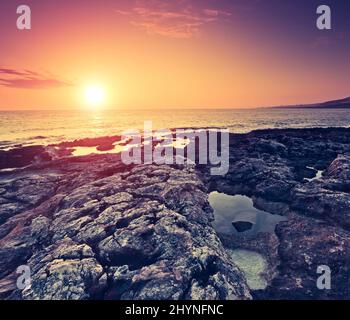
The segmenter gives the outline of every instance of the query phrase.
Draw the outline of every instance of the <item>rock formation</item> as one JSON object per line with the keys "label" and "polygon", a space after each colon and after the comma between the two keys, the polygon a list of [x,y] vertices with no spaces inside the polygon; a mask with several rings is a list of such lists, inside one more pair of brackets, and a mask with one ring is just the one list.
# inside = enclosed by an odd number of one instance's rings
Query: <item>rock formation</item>
{"label": "rock formation", "polygon": [[[59,145],[57,156],[51,156],[54,146],[25,148],[0,153],[0,164],[3,169],[14,167],[18,169],[0,171],[0,297],[8,299],[205,299],[340,299],[350,299],[350,129],[263,130],[230,137],[230,170],[226,176],[211,176],[207,166],[151,165],[123,165],[118,154],[103,154],[74,157],[70,156],[72,146]],[[287,221],[279,223],[274,234],[258,234],[255,238],[229,237],[216,233],[211,224],[214,218],[212,209],[208,203],[208,193],[214,190],[232,195],[240,194],[251,197],[256,208],[287,217]],[[243,249],[255,251],[265,256],[269,266],[266,276],[268,284],[267,289],[250,292],[243,273],[237,267],[228,250]],[[324,291],[316,287],[318,265],[328,265],[332,271],[332,289]],[[16,287],[16,268],[27,264],[31,271],[31,285],[23,291]],[[321,178],[309,181],[313,174],[309,167],[324,171]],[[100,138],[96,146],[103,145]]]}

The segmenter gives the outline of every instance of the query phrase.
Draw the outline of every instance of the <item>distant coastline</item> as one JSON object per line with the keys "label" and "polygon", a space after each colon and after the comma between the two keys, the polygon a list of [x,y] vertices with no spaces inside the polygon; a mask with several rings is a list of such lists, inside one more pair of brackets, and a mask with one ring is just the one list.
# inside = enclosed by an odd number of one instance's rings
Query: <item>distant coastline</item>
{"label": "distant coastline", "polygon": [[337,100],[333,100],[321,103],[307,104],[297,105],[279,106],[275,106],[269,108],[278,109],[308,109],[312,108],[319,109],[345,109],[350,108],[350,97],[345,98]]}

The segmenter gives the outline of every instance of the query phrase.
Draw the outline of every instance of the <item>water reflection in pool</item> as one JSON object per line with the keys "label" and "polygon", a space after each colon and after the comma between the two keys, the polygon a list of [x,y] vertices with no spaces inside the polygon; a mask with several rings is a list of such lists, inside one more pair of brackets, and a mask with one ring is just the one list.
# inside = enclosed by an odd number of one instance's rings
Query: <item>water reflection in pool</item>
{"label": "water reflection in pool", "polygon": [[266,278],[265,280],[264,274],[267,270],[267,262],[265,258],[261,254],[251,251],[237,249],[239,250],[228,250],[228,252],[231,256],[235,264],[241,269],[245,276],[249,287],[252,290],[262,290],[266,288],[268,284]]}
{"label": "water reflection in pool", "polygon": [[248,197],[240,195],[232,196],[217,192],[212,192],[209,196],[209,202],[214,210],[215,221],[213,222],[213,226],[218,233],[240,235],[240,234],[249,235],[255,235],[260,232],[269,233],[273,233],[277,224],[282,221],[286,221],[286,217],[271,214],[267,212],[256,209],[253,205],[253,201]]}

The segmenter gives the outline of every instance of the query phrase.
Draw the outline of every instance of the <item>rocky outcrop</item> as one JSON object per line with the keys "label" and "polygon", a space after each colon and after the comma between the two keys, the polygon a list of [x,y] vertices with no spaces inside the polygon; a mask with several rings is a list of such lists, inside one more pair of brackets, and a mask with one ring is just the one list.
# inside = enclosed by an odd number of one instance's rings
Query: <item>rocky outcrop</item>
{"label": "rocky outcrop", "polygon": [[[8,202],[5,208],[11,205],[16,208],[12,211],[6,211],[0,227],[1,238],[0,257],[0,284],[6,284],[19,265],[28,265],[31,270],[31,286],[21,292],[12,285],[2,293],[10,298],[39,299],[247,299],[251,297],[242,273],[226,253],[210,223],[213,217],[207,201],[206,189],[193,168],[174,168],[167,166],[139,166],[123,171],[115,168],[117,172],[110,171],[107,177],[105,171],[113,157],[101,156],[96,163],[88,157],[76,164],[74,170],[67,170],[71,160],[66,159],[65,169],[61,171],[58,163],[39,168],[38,173],[24,171],[20,175],[13,173],[7,176],[2,185],[4,191],[1,196]],[[114,157],[113,161],[119,162],[118,157]]]}
{"label": "rocky outcrop", "polygon": [[[303,129],[301,130],[267,130],[254,132],[247,135],[231,137],[231,162],[229,174],[222,178],[206,176],[213,190],[233,195],[240,194],[251,196],[257,208],[269,212],[286,216],[288,220],[277,225],[275,235],[259,235],[253,238],[240,238],[224,235],[219,235],[225,246],[231,249],[248,249],[264,255],[269,263],[269,285],[266,290],[253,292],[254,299],[350,299],[349,245],[350,237],[350,198],[349,177],[350,131],[346,129]],[[331,290],[320,290],[317,286],[318,273],[317,268],[323,265],[328,266],[332,273]],[[311,176],[310,167],[324,171],[320,178],[310,180],[305,178],[314,178],[316,171]],[[286,148],[280,147],[272,148],[276,141],[283,144]],[[266,141],[274,141],[268,147]],[[265,147],[261,148],[261,141]]]}
{"label": "rocky outcrop", "polygon": [[9,168],[18,168],[26,166],[36,162],[46,161],[51,160],[50,156],[43,146],[32,146],[24,147],[18,146],[17,148],[6,151],[0,150],[0,169]]}
{"label": "rocky outcrop", "polygon": [[[276,299],[349,299],[350,295],[350,236],[349,232],[337,227],[332,226],[322,221],[304,217],[297,215],[289,215],[289,221],[284,222],[277,226],[276,232],[280,242],[279,249],[279,254],[280,264],[279,268],[280,274],[273,280],[269,289],[263,293],[263,298]],[[317,273],[318,266],[329,266],[331,273],[331,290],[320,290],[317,286],[317,279],[321,275]]]}
{"label": "rocky outcrop", "polygon": [[[252,297],[258,299],[349,299],[350,282],[350,190],[349,186],[350,150],[350,129],[324,129],[278,130],[262,130],[243,135],[230,135],[230,169],[225,176],[211,176],[208,166],[147,165],[127,166],[121,163],[119,154],[106,154],[72,157],[71,148],[78,146],[79,141],[36,149],[38,154],[15,151],[21,162],[14,162],[19,169],[0,173],[0,297],[10,299],[248,299]],[[209,192],[214,190],[232,195],[240,194],[250,196],[256,208],[285,216],[288,220],[278,223],[275,233],[233,237],[216,233],[211,224],[214,217],[207,200]],[[243,272],[238,269],[230,252],[236,249],[253,250],[264,256],[269,267],[265,277],[268,284],[265,290],[249,291]],[[332,271],[332,289],[324,291],[316,287],[318,265],[327,265]],[[16,285],[16,268],[27,264],[31,271],[31,286],[19,291]],[[106,151],[117,139],[87,139],[84,143]],[[2,151],[0,155],[2,166],[8,168],[12,154]],[[323,175],[315,180],[316,170],[323,170]]]}

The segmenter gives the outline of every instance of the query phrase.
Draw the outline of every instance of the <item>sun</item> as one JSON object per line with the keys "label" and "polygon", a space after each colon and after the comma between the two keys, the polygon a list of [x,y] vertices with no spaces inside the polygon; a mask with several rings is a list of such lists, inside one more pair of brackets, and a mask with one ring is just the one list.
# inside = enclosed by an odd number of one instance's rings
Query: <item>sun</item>
{"label": "sun", "polygon": [[94,86],[89,86],[85,88],[84,94],[86,103],[91,107],[98,107],[102,106],[105,101],[106,97],[106,93],[105,89],[101,86],[97,85],[92,85]]}

